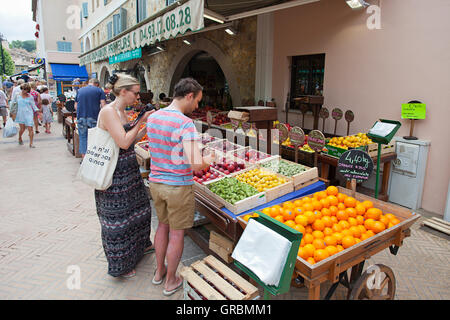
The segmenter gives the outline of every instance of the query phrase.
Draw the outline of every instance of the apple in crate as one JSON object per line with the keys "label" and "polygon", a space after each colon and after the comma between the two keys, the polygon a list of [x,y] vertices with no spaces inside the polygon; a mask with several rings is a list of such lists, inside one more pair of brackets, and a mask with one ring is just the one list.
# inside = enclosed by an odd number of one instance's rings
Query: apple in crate
{"label": "apple in crate", "polygon": [[210,168],[209,168],[193,172],[194,178],[193,176],[194,181],[199,182],[197,183],[203,184],[204,182],[216,179],[220,177],[219,173],[210,171]]}

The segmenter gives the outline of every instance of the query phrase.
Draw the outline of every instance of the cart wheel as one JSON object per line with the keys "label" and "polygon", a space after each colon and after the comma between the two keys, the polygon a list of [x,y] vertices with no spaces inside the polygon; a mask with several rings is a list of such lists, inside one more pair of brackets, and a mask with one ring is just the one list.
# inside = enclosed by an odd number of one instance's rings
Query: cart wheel
{"label": "cart wheel", "polygon": [[396,282],[392,269],[382,264],[377,264],[369,267],[355,283],[350,295],[349,300],[393,300],[395,296]]}
{"label": "cart wheel", "polygon": [[292,286],[297,288],[301,288],[305,287],[304,283],[304,279],[300,276],[298,276],[296,277],[291,280],[291,284]]}

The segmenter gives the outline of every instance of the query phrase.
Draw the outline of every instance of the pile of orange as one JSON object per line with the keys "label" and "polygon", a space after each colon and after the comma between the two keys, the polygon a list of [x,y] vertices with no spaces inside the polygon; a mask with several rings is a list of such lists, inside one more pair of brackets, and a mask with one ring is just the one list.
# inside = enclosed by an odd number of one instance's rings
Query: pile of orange
{"label": "pile of orange", "polygon": [[361,202],[352,197],[339,192],[338,187],[330,186],[324,191],[317,192],[310,196],[276,205],[262,210],[262,212],[298,231],[303,234],[299,250],[297,255],[311,264],[318,262],[327,258],[375,235],[401,222],[396,216],[390,213],[384,213],[379,209],[374,207],[372,202],[368,200]]}

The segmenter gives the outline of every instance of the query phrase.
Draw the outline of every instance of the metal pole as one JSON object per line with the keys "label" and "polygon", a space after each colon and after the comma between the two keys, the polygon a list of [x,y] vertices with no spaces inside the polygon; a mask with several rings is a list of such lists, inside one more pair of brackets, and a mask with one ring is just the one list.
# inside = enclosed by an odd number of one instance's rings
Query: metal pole
{"label": "metal pole", "polygon": [[381,149],[381,143],[378,143],[378,147],[377,162],[376,182],[375,189],[375,198],[378,199],[379,187],[379,181],[380,167]]}

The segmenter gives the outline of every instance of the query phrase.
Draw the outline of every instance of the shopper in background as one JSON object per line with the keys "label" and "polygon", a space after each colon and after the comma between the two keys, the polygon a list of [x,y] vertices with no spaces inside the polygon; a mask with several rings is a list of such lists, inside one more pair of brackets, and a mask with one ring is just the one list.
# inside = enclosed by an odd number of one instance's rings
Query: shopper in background
{"label": "shopper in background", "polygon": [[[0,116],[2,116],[3,120],[3,127],[5,127],[7,119],[7,108],[9,108],[7,99],[7,95],[5,93],[1,88],[0,91]],[[1,126],[0,128],[1,130]]]}
{"label": "shopper in background", "polygon": [[17,114],[15,120],[15,122],[19,124],[19,145],[23,145],[22,135],[27,127],[29,133],[30,141],[29,148],[35,148],[33,141],[34,134],[33,133],[34,118],[33,114],[37,109],[33,98],[30,93],[32,89],[28,83],[21,84],[21,94],[15,97],[15,101],[18,105],[17,110]]}
{"label": "shopper in background", "polygon": [[46,130],[44,131],[48,134],[50,134],[51,123],[53,122],[53,110],[51,109],[51,105],[53,101],[53,99],[49,93],[48,92],[48,88],[46,87],[41,87],[41,94],[42,108],[41,106],[43,124],[44,124]]}
{"label": "shopper in background", "polygon": [[15,86],[12,91],[10,107],[10,117],[14,120],[15,120],[18,109],[17,101],[18,96],[20,96],[21,92],[21,85],[25,83],[26,82],[22,79],[19,79],[16,83],[15,81]]}
{"label": "shopper in background", "polygon": [[[174,92],[174,99],[168,107],[160,110],[151,115],[147,122],[147,132],[151,157],[150,190],[157,213],[159,223],[155,237],[155,243],[157,266],[152,282],[156,285],[161,284],[166,276],[163,294],[169,296],[181,288],[183,280],[175,274],[184,249],[184,231],[193,226],[195,207],[195,202],[193,188],[193,171],[205,169],[214,161],[215,154],[202,157],[198,145],[199,136],[192,120],[186,116],[198,108],[198,104],[202,98],[202,88],[198,82],[191,78],[185,78],[175,85]],[[167,266],[164,264],[167,258]]]}
{"label": "shopper in background", "polygon": [[100,109],[106,105],[106,97],[104,91],[99,87],[101,83],[96,79],[90,79],[89,85],[83,87],[78,90],[75,100],[75,108],[77,112],[77,122],[79,137],[79,152],[83,159],[87,150],[88,129],[96,126]]}
{"label": "shopper in background", "polygon": [[30,95],[31,93],[31,95],[34,99],[35,104],[39,110],[35,112],[34,113],[34,120],[35,130],[36,134],[39,134],[38,125],[39,127],[40,123],[41,105],[41,99],[40,94],[37,90],[37,86],[36,82],[32,81],[33,82],[29,82],[31,89]]}
{"label": "shopper in background", "polygon": [[108,274],[115,277],[122,276],[126,278],[132,277],[136,274],[135,267],[144,254],[154,252],[154,248],[150,240],[151,224],[151,204],[139,168],[133,146],[146,135],[146,128],[139,129],[153,111],[145,112],[132,127],[128,121],[125,108],[134,103],[139,95],[139,81],[131,76],[123,74],[115,74],[109,80],[111,88],[116,97],[115,101],[102,108],[98,117],[98,127],[109,132],[120,149],[118,161],[113,176],[112,185],[105,191],[95,190],[95,196],[97,211],[101,226],[103,247],[108,263]]}

